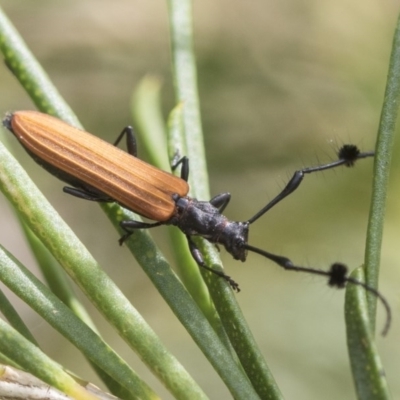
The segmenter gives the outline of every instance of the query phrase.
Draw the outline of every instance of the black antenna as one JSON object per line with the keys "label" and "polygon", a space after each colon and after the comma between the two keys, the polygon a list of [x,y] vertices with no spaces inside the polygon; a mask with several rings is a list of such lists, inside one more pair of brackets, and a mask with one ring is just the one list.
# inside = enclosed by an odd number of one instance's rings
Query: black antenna
{"label": "black antenna", "polygon": [[296,171],[284,189],[263,208],[259,211],[251,218],[247,221],[250,225],[258,219],[273,207],[297,189],[301,183],[305,175],[320,171],[331,169],[343,165],[351,168],[359,158],[360,159],[374,156],[374,151],[366,152],[361,152],[356,145],[346,144],[341,147],[338,152],[338,160],[325,164],[313,167],[309,167]]}
{"label": "black antenna", "polygon": [[345,287],[347,282],[349,283],[363,287],[364,289],[373,294],[380,300],[386,311],[386,321],[383,329],[380,335],[384,336],[388,333],[391,323],[391,310],[388,302],[385,298],[379,291],[363,282],[352,277],[348,276],[348,269],[345,264],[337,262],[331,265],[330,269],[328,271],[324,270],[305,267],[294,265],[291,260],[285,257],[273,254],[247,244],[244,247],[248,250],[261,255],[275,262],[286,270],[309,273],[316,275],[326,276],[329,278],[328,283],[329,286],[338,288],[340,289]]}

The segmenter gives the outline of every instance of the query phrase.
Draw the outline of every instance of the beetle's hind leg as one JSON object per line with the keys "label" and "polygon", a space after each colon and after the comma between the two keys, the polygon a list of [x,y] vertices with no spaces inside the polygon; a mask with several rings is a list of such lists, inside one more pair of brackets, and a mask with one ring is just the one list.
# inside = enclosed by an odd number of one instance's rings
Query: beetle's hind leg
{"label": "beetle's hind leg", "polygon": [[63,187],[63,192],[72,195],[72,196],[86,200],[98,202],[113,202],[114,200],[107,196],[99,193],[95,193],[85,189],[76,188],[72,187]]}

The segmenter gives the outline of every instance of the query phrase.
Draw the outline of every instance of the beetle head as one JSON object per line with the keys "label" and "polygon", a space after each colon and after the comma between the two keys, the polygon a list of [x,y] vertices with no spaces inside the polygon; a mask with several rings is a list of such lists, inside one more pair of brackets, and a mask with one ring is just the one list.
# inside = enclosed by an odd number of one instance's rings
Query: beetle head
{"label": "beetle head", "polygon": [[238,222],[234,221],[228,223],[219,239],[219,243],[223,244],[227,251],[232,255],[234,259],[244,262],[247,256],[247,250],[244,246],[246,245],[248,240],[249,224],[246,222]]}

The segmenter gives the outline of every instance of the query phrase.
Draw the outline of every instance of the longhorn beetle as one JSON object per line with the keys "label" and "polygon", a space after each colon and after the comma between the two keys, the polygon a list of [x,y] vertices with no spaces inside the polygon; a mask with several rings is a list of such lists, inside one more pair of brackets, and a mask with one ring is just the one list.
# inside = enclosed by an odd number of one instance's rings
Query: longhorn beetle
{"label": "longhorn beetle", "polygon": [[[329,285],[341,288],[348,282],[362,286],[382,300],[388,315],[384,333],[386,333],[390,319],[390,310],[386,301],[379,292],[365,284],[348,276],[346,266],[340,263],[334,263],[328,271],[294,265],[290,259],[266,251],[248,244],[249,226],[274,206],[297,189],[305,175],[337,167],[343,165],[350,167],[359,159],[373,156],[374,152],[361,152],[355,145],[345,145],[338,151],[338,160],[325,164],[301,169],[296,171],[283,190],[252,217],[244,222],[230,221],[222,214],[229,202],[231,197],[229,193],[218,194],[209,201],[201,201],[187,196],[188,190],[189,161],[185,156],[173,163],[173,170],[181,164],[181,178],[172,175],[138,159],[136,141],[131,127],[126,127],[112,145],[88,133],[73,127],[58,119],[45,114],[33,111],[18,111],[6,115],[3,121],[4,126],[10,130],[36,162],[58,178],[74,187],[64,187],[64,192],[83,199],[101,202],[116,202],[124,207],[156,222],[150,223],[131,220],[122,221],[120,225],[126,233],[120,239],[120,245],[137,229],[146,229],[164,225],[175,225],[186,235],[191,254],[199,266],[226,280],[234,290],[239,291],[239,286],[231,277],[206,265],[201,252],[192,239],[192,236],[200,236],[217,245],[223,245],[233,258],[245,262],[248,251],[262,255],[285,269],[327,276]],[[116,147],[126,134],[128,153]]]}

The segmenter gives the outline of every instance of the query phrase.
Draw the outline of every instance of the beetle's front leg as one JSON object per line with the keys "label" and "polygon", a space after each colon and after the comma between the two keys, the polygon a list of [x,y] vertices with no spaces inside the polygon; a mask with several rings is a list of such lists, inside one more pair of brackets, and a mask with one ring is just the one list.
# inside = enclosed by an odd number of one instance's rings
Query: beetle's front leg
{"label": "beetle's front leg", "polygon": [[200,250],[188,235],[186,235],[188,242],[190,251],[192,255],[192,256],[198,265],[198,266],[207,270],[222,278],[226,281],[227,281],[234,291],[239,292],[240,292],[240,289],[238,284],[229,276],[224,273],[224,272],[216,270],[206,265],[204,261],[203,256]]}
{"label": "beetle's front leg", "polygon": [[131,220],[125,220],[120,222],[120,225],[122,229],[126,232],[119,240],[119,244],[121,245],[133,234],[135,230],[142,229],[149,229],[155,227],[160,226],[164,224],[164,222],[146,223],[146,222]]}

